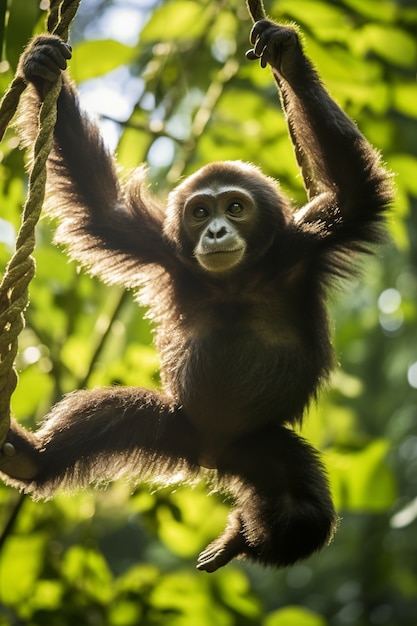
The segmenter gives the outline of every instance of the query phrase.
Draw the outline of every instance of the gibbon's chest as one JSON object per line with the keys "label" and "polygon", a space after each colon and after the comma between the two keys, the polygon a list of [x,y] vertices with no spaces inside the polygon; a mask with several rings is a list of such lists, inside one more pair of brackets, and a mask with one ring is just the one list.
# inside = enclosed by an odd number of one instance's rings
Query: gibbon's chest
{"label": "gibbon's chest", "polygon": [[[210,343],[225,345],[232,349],[234,345],[238,347],[251,341],[260,350],[273,347],[292,346],[300,342],[300,328],[303,324],[303,316],[307,313],[300,308],[292,289],[285,285],[252,283],[248,280],[245,284],[226,284],[221,288],[203,293],[189,293],[178,299],[179,306],[173,309],[171,319],[175,328],[181,332],[186,340],[198,344],[202,341]],[[175,342],[175,332],[173,336]]]}
{"label": "gibbon's chest", "polygon": [[[180,350],[172,352],[173,359],[163,364],[164,373],[168,373],[168,384],[175,398],[183,407],[186,415],[199,429],[217,437],[226,438],[247,432],[273,419],[284,421],[291,418],[298,410],[299,406],[294,406],[294,394],[288,391],[293,381],[311,378],[309,369],[312,360],[299,357],[303,352],[297,342],[289,345],[287,334],[284,341],[271,345],[255,330],[238,325],[233,326],[213,328],[203,336],[197,334],[188,337]],[[301,387],[296,403],[303,394]],[[291,383],[287,378],[291,371]]]}
{"label": "gibbon's chest", "polygon": [[156,343],[160,356],[164,379],[177,380],[183,378],[213,379],[217,374],[221,377],[232,375],[242,380],[254,366],[271,367],[275,361],[279,361],[281,352],[289,350],[300,350],[302,342],[300,333],[296,323],[296,316],[291,314],[290,309],[279,302],[267,302],[238,299],[234,302],[222,301],[207,303],[199,301],[190,302],[187,311],[179,313],[173,309],[156,331]]}

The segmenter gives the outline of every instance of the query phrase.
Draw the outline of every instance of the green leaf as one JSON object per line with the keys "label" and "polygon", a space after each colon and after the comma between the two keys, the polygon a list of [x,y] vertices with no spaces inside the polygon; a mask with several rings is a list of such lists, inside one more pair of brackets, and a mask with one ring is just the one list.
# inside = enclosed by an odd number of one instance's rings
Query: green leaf
{"label": "green leaf", "polygon": [[116,41],[112,40],[100,40],[98,41],[85,41],[75,46],[73,52],[73,57],[69,64],[72,78],[78,83],[93,78],[101,76],[123,65],[131,63],[134,59],[136,55],[136,49]]}
{"label": "green leaf", "polygon": [[265,620],[262,625],[263,626],[326,626],[326,621],[320,616],[307,609],[293,606],[288,606],[287,608],[281,609],[270,614]]}
{"label": "green leaf", "polygon": [[163,615],[179,615],[180,619],[170,623],[176,624],[206,626],[230,626],[231,622],[229,613],[226,608],[214,602],[207,591],[207,587],[211,582],[206,580],[205,584],[192,573],[178,571],[161,578],[159,585],[151,592],[151,605]]}
{"label": "green leaf", "polygon": [[71,585],[82,590],[90,598],[99,602],[105,603],[110,602],[113,596],[112,585],[112,575],[103,556],[98,552],[80,547],[76,546],[68,551],[65,556],[63,566],[63,575]]}
{"label": "green leaf", "polygon": [[0,569],[2,573],[1,580],[1,598],[3,603],[13,605],[23,603],[28,599],[33,591],[34,586],[42,567],[42,554],[45,541],[44,537],[39,534],[27,535],[20,534],[9,536],[8,540],[2,550],[2,554],[0,562]]}
{"label": "green leaf", "polygon": [[187,0],[180,0],[182,1],[163,3],[159,8],[154,11],[150,20],[141,33],[141,42],[149,42],[165,40],[186,39],[192,39],[204,33],[208,23],[207,13],[204,7],[198,2],[191,2]]}
{"label": "green leaf", "polygon": [[417,56],[417,44],[415,38],[402,30],[391,25],[387,26],[375,23],[368,23],[362,30],[362,44],[364,53],[370,50],[374,52],[383,59],[394,65],[406,68],[414,68]]}
{"label": "green leaf", "polygon": [[[221,504],[214,498],[208,497],[205,486],[199,485],[194,488],[183,488],[171,496],[170,501],[174,506],[162,506],[158,507],[157,515],[160,526],[160,536],[169,549],[173,552],[183,557],[192,557],[214,538],[215,534],[220,534],[226,523],[227,507]],[[176,519],[176,511],[178,514]]]}
{"label": "green leaf", "polygon": [[386,511],[393,503],[397,496],[397,488],[394,474],[388,466],[385,461],[389,448],[389,442],[383,439],[378,439],[371,443],[361,451],[352,453],[342,453],[334,451],[327,451],[326,453],[333,492],[337,507],[355,511],[377,512]]}
{"label": "green leaf", "polygon": [[[144,161],[151,142],[151,137],[150,133],[134,128],[126,127],[120,139],[117,152],[118,154],[118,160],[123,167],[129,169],[135,168]],[[134,125],[136,116],[132,117],[132,122]]]}
{"label": "green leaf", "polygon": [[53,383],[52,379],[47,372],[43,372],[36,363],[19,373],[19,383],[12,397],[11,401],[13,414],[18,420],[26,418],[31,415],[35,415],[39,408],[43,406],[46,411],[49,407],[44,403],[50,396],[53,390]]}
{"label": "green leaf", "polygon": [[219,592],[223,597],[225,604],[232,609],[258,623],[261,612],[261,601],[252,593],[249,581],[245,574],[240,570],[236,568],[222,568],[217,574],[217,579],[220,584],[219,588]]}
{"label": "green leaf", "polygon": [[399,112],[412,118],[417,118],[417,86],[415,81],[411,82],[401,83],[393,86],[393,94],[395,106]]}
{"label": "green leaf", "polygon": [[323,2],[319,0],[297,0],[297,3],[292,0],[278,0],[271,11],[271,15],[289,14],[298,24],[307,26],[322,41],[345,39],[349,28],[349,23],[346,14],[339,9],[328,2]]}
{"label": "green leaf", "polygon": [[54,580],[39,580],[36,585],[33,595],[31,596],[30,603],[33,608],[50,611],[55,610],[59,610],[61,604],[64,591],[64,586],[60,581]]}
{"label": "green leaf", "polygon": [[344,0],[344,4],[345,4],[351,7],[357,12],[365,17],[369,20],[375,20],[376,18],[380,21],[390,22],[394,20],[397,7],[396,3],[389,0],[368,0],[365,2],[362,0]]}

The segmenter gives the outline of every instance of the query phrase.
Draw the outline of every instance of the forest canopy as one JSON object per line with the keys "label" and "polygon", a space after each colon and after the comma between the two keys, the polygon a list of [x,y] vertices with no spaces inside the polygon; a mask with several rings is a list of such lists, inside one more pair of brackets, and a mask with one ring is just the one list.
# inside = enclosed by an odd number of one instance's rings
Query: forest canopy
{"label": "forest canopy", "polygon": [[[267,13],[275,20],[298,23],[308,52],[331,94],[382,154],[395,179],[396,196],[389,224],[390,241],[366,262],[365,270],[353,285],[343,285],[331,305],[338,366],[332,384],[306,418],[302,434],[321,449],[342,523],[332,544],[320,554],[288,570],[271,570],[237,562],[210,577],[195,571],[195,556],[224,524],[228,506],[216,495],[207,498],[205,486],[156,491],[119,481],[102,491],[59,496],[47,502],[34,502],[8,487],[0,486],[0,624],[52,625],[69,624],[97,625],[268,626],[415,626],[417,607],[417,348],[417,82],[416,3],[397,0],[325,0],[265,1]],[[69,36],[73,51],[69,72],[79,88],[82,106],[98,119],[107,144],[116,151],[120,168],[127,173],[143,161],[149,162],[151,188],[163,197],[177,180],[212,160],[237,159],[253,162],[276,179],[297,205],[306,198],[271,75],[245,59],[251,22],[243,0],[156,1],[82,0]],[[31,429],[64,394],[76,389],[110,384],[158,386],[158,361],[152,343],[152,327],[130,292],[106,286],[82,272],[53,242],[53,224],[44,217],[37,228],[36,276],[31,285],[25,328],[20,337],[17,364],[19,383],[12,399],[13,416]],[[14,248],[27,188],[26,154],[21,150],[15,128],[9,128],[0,146],[0,273],[5,268]],[[35,0],[3,0],[0,4],[0,95],[6,92],[28,39],[45,30],[46,5]]]}

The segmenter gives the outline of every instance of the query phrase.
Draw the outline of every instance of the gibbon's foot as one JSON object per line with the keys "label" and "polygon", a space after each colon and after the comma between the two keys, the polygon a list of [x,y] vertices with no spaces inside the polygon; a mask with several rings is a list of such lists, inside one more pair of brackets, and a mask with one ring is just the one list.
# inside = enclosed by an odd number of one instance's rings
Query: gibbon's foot
{"label": "gibbon's foot", "polygon": [[248,553],[248,547],[245,536],[243,533],[243,525],[240,514],[237,510],[229,515],[228,523],[225,530],[217,539],[210,543],[204,551],[199,555],[197,563],[197,569],[206,571],[210,573],[225,565],[234,558]]}
{"label": "gibbon's foot", "polygon": [[222,535],[214,541],[208,545],[206,549],[200,553],[197,563],[197,569],[201,571],[206,571],[211,573],[230,562],[234,558],[245,553],[246,549],[246,544],[244,536],[239,534],[226,541],[224,539]]}
{"label": "gibbon's foot", "polygon": [[38,453],[34,446],[30,443],[31,435],[27,430],[22,435],[23,428],[12,422],[12,426],[0,452],[0,472],[4,473],[13,478],[25,481],[33,479],[39,473],[39,468],[34,459],[34,454]]}

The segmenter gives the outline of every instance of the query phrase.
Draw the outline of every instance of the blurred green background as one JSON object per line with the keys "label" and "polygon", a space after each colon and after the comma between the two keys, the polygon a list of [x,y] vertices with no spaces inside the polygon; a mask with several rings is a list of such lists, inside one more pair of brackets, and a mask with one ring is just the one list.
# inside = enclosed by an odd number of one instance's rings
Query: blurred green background
{"label": "blurred green background", "polygon": [[[391,241],[365,262],[362,278],[344,286],[330,304],[334,321],[334,343],[340,365],[331,386],[306,420],[303,434],[322,449],[342,523],[332,545],[306,562],[281,572],[238,561],[212,575],[195,571],[196,554],[223,528],[228,507],[219,495],[208,495],[205,486],[160,490],[118,482],[101,491],[58,496],[49,502],[34,502],[0,485],[0,625],[61,626],[379,626],[417,626],[417,611],[417,8],[415,0],[283,0],[265,3],[268,14],[278,20],[298,22],[304,35],[306,48],[331,93],[380,152],[395,175],[397,193],[390,223]],[[98,118],[107,142],[117,153],[121,168],[127,171],[146,159],[150,165],[150,179],[155,193],[165,194],[179,178],[211,160],[240,158],[260,165],[265,173],[279,178],[285,191],[299,204],[305,199],[271,74],[244,59],[251,23],[243,0],[161,1],[149,0],[83,0],[71,33],[71,75],[80,86],[82,106]],[[129,293],[106,287],[87,276],[52,243],[53,225],[42,219],[37,232],[37,275],[31,286],[26,328],[21,336],[18,363],[20,382],[12,400],[15,417],[30,429],[63,394],[77,388],[114,383],[150,386],[158,385],[158,361],[153,348],[151,328]],[[12,253],[26,191],[25,157],[11,128],[0,146],[0,270]],[[44,29],[45,3],[38,0],[0,0],[0,94],[6,90],[28,38]]]}

